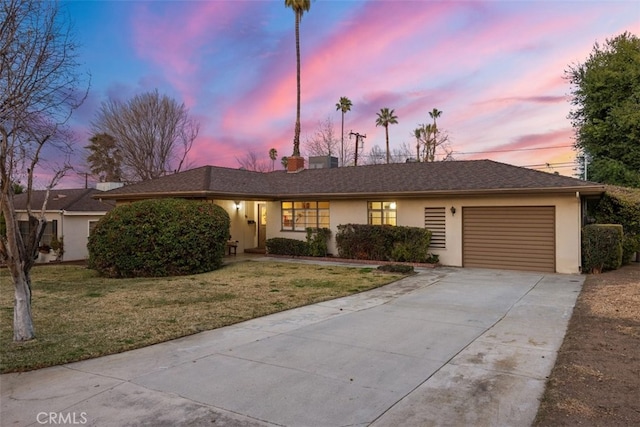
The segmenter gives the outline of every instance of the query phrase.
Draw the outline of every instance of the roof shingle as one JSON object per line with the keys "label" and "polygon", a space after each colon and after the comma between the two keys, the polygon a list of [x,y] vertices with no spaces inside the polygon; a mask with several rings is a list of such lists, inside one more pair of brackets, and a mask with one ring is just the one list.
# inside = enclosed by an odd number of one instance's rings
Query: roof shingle
{"label": "roof shingle", "polygon": [[[98,200],[98,197],[91,197],[104,193],[95,189],[67,189],[57,190],[55,189],[50,191],[49,198],[47,204],[47,211],[61,211],[63,210],[73,212],[103,212],[110,211],[115,205],[113,201],[104,201]],[[46,193],[45,189],[32,191],[31,202],[31,208],[35,211],[39,211],[43,205]],[[15,196],[14,201],[15,209],[19,211],[26,210],[27,196],[26,192]]]}
{"label": "roof shingle", "polygon": [[206,166],[148,181],[126,186],[103,193],[103,199],[119,199],[164,196],[170,195],[186,197],[205,196],[209,197],[255,199],[276,199],[296,197],[351,197],[359,195],[405,195],[410,196],[435,194],[506,192],[514,191],[533,192],[581,191],[595,194],[604,191],[602,185],[573,178],[524,168],[488,160],[407,163],[374,165],[325,169],[306,169],[296,173],[281,171],[263,173],[211,166]]}

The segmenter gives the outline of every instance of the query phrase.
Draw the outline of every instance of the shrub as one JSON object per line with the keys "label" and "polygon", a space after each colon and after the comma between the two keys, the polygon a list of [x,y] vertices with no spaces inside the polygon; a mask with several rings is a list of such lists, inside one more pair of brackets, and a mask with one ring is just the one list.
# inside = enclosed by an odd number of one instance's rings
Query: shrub
{"label": "shrub", "polygon": [[405,274],[413,273],[414,271],[414,267],[410,265],[398,264],[390,264],[386,265],[382,265],[378,267],[378,270],[388,272],[398,273]]}
{"label": "shrub", "polygon": [[620,267],[622,263],[622,225],[612,225],[594,224],[583,227],[582,236],[582,253],[583,257],[582,264],[584,273],[597,273],[606,270],[614,270]]}
{"label": "shrub", "polygon": [[267,239],[266,244],[267,253],[276,255],[299,256],[307,256],[309,252],[307,243],[301,240],[276,237],[278,238],[273,238]]}
{"label": "shrub", "polygon": [[633,254],[640,251],[640,189],[611,186],[605,186],[605,193],[601,199],[594,205],[589,205],[589,215],[593,217],[597,223],[604,224],[622,224],[624,233],[623,248],[623,263],[627,263],[631,261]]}
{"label": "shrub", "polygon": [[343,258],[406,262],[426,262],[430,257],[428,250],[432,233],[425,228],[396,226],[386,226],[355,224],[338,225],[338,231],[336,238],[339,255]]}
{"label": "shrub", "polygon": [[221,266],[229,234],[230,218],[224,209],[212,203],[177,199],[159,199],[141,201],[117,207],[100,220],[92,232],[88,242],[89,258],[88,265],[102,274],[111,277],[157,277],[200,273],[216,269]]}
{"label": "shrub", "polygon": [[331,230],[327,228],[306,228],[307,233],[306,240],[308,248],[308,255],[318,257],[323,257],[327,256],[328,252],[328,240],[331,235]]}

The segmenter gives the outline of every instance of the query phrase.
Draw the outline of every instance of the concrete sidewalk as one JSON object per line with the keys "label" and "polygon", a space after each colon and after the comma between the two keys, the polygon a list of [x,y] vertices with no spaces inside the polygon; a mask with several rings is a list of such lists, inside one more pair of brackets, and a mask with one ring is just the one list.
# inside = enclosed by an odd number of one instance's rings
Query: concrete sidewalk
{"label": "concrete sidewalk", "polygon": [[1,426],[23,426],[61,423],[100,426],[266,426],[505,426],[529,426],[534,419],[547,377],[551,370],[584,278],[579,276],[472,269],[432,268],[390,285],[353,296],[304,307],[129,352],[26,373],[1,375]]}

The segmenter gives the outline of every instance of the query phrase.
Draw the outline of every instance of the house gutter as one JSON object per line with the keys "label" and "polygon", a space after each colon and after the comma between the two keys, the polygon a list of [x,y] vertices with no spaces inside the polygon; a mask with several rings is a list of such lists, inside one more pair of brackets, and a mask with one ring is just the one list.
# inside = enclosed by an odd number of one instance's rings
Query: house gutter
{"label": "house gutter", "polygon": [[306,193],[288,194],[282,193],[271,197],[275,200],[298,198],[350,199],[368,197],[378,197],[413,198],[419,197],[422,198],[427,198],[447,196],[485,196],[489,195],[500,196],[507,196],[515,194],[521,195],[526,194],[536,195],[555,194],[574,194],[579,191],[584,195],[601,195],[605,191],[603,186],[595,186],[591,187],[574,187],[552,188],[533,188],[529,189],[515,188],[511,189],[461,190],[441,190],[419,191],[395,192],[362,192],[340,193]]}
{"label": "house gutter", "polygon": [[508,188],[459,190],[461,189],[393,192],[356,192],[340,193],[330,192],[278,193],[266,194],[244,193],[232,193],[208,191],[203,190],[199,191],[146,192],[126,194],[120,193],[92,195],[92,199],[100,199],[126,201],[164,197],[216,199],[230,200],[237,199],[258,201],[267,200],[277,200],[297,198],[310,199],[348,199],[368,197],[423,198],[449,196],[466,196],[509,195],[516,194],[520,195],[527,194],[535,195],[546,194],[573,194],[580,191],[583,195],[599,195],[605,192],[605,186],[582,186],[547,188]]}

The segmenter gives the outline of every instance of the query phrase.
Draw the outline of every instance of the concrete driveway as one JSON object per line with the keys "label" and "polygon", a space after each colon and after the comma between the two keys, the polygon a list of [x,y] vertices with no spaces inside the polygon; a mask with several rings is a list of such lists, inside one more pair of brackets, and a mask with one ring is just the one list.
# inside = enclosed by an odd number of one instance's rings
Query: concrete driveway
{"label": "concrete driveway", "polygon": [[417,275],[369,292],[296,309],[129,352],[26,373],[1,375],[1,425],[10,426],[54,424],[106,426],[264,426],[507,426],[527,426],[533,422],[546,379],[551,370],[584,278],[580,276],[473,269],[441,268],[420,271]]}

